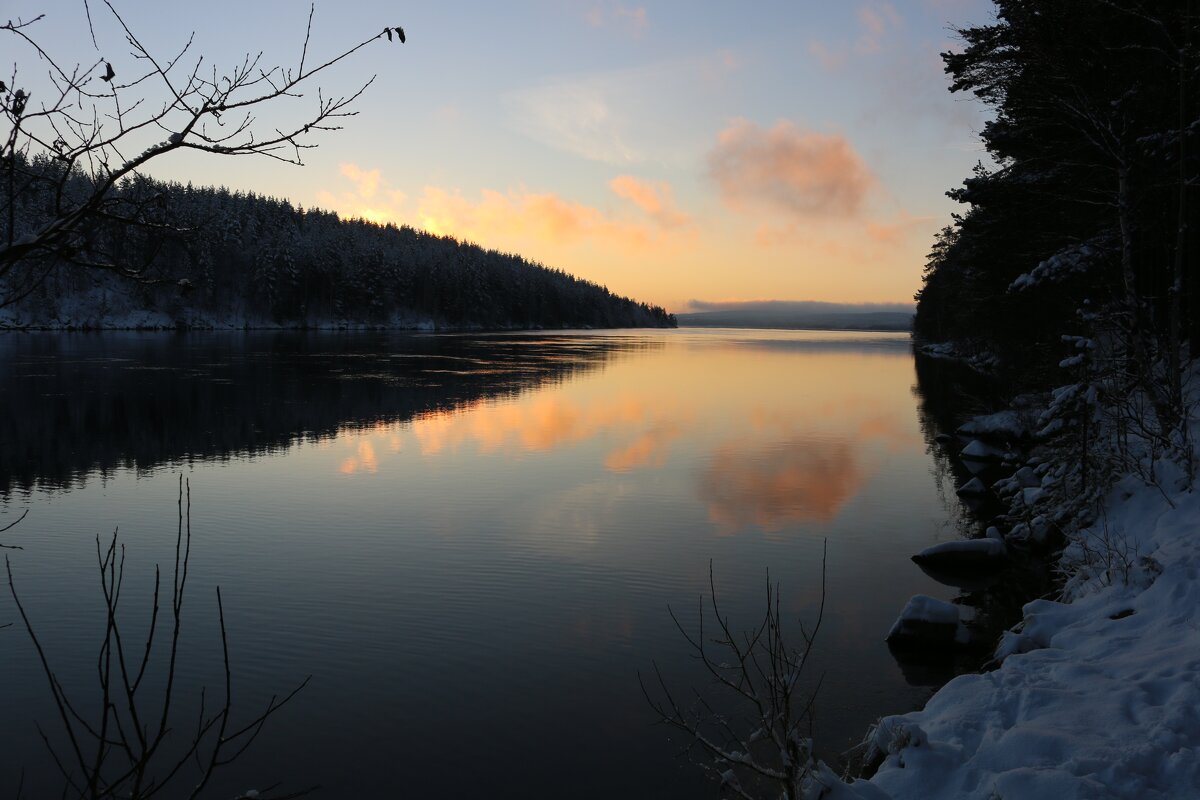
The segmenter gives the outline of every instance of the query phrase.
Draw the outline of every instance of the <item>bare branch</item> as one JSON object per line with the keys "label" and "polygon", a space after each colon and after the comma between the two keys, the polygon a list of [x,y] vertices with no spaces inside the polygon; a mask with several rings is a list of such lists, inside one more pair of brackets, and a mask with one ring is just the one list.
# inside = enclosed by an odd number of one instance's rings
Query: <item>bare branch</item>
{"label": "bare branch", "polygon": [[717,625],[717,635],[707,639],[704,633],[705,611],[701,596],[698,630],[694,635],[684,627],[672,609],[667,610],[673,622],[717,686],[732,694],[735,703],[751,711],[740,722],[725,714],[698,689],[693,688],[694,701],[689,708],[681,705],[655,662],[654,666],[655,688],[652,692],[639,672],[639,684],[645,698],[660,722],[687,734],[690,748],[698,748],[706,759],[698,764],[736,797],[754,797],[743,785],[743,781],[767,783],[780,797],[799,798],[812,780],[817,763],[812,756],[811,728],[815,699],[820,686],[802,698],[800,683],[824,616],[827,543],[822,552],[820,606],[811,632],[800,623],[803,648],[789,646],[784,630],[780,592],[767,578],[764,615],[756,626],[737,635],[721,610],[711,562],[709,573],[709,595],[711,614]]}
{"label": "bare branch", "polygon": [[[303,151],[318,146],[312,139],[315,133],[340,130],[340,119],[357,114],[350,107],[376,79],[372,76],[347,95],[325,96],[318,85],[315,109],[293,123],[260,130],[258,112],[289,98],[302,98],[305,85],[385,35],[376,33],[311,67],[309,61],[315,7],[310,6],[298,64],[293,68],[261,66],[262,54],[247,57],[226,73],[205,64],[203,56],[186,61],[195,41],[193,34],[165,59],[150,51],[111,0],[102,0],[104,10],[121,29],[136,67],[130,77],[121,76],[101,57],[88,67],[65,67],[37,40],[33,26],[42,17],[0,25],[0,34],[11,34],[48,68],[52,94],[37,108],[29,103],[29,94],[16,86],[0,99],[0,151],[0,193],[8,219],[0,250],[0,308],[18,302],[40,286],[55,267],[99,268],[133,278],[145,278],[147,268],[96,257],[93,230],[106,224],[166,224],[148,219],[137,205],[124,203],[126,180],[138,177],[147,163],[175,149],[186,148],[220,155],[257,156],[302,166]],[[51,212],[30,213],[24,234],[17,234],[16,205],[46,188],[55,196]],[[48,159],[61,166],[52,173],[26,167],[33,159]],[[83,5],[94,48],[100,50],[89,1]],[[156,86],[162,100],[152,99]],[[232,126],[224,118],[234,113]]]}
{"label": "bare branch", "polygon": [[[96,541],[97,568],[105,610],[105,632],[95,661],[100,703],[93,719],[80,713],[54,672],[14,584],[11,563],[6,560],[10,592],[37,653],[54,701],[67,747],[55,743],[39,726],[39,734],[50,752],[63,779],[66,793],[87,800],[115,800],[122,798],[145,800],[161,795],[198,798],[218,770],[238,759],[260,734],[269,719],[309,684],[307,678],[281,699],[273,696],[263,711],[244,723],[234,725],[233,676],[223,601],[217,588],[218,617],[223,657],[224,700],[215,714],[206,711],[205,691],[201,688],[197,724],[190,740],[176,737],[178,705],[175,701],[179,646],[191,545],[190,486],[180,477],[175,565],[172,582],[171,637],[163,673],[157,681],[166,684],[159,702],[148,701],[139,690],[152,659],[158,622],[160,574],[156,566],[150,621],[140,662],[127,659],[122,632],[120,602],[124,578],[125,552],[116,531],[105,544]],[[302,796],[311,790],[281,795],[262,794],[277,800]],[[162,713],[156,724],[147,724],[151,708]],[[192,788],[184,791],[179,784],[186,774],[191,776]]]}

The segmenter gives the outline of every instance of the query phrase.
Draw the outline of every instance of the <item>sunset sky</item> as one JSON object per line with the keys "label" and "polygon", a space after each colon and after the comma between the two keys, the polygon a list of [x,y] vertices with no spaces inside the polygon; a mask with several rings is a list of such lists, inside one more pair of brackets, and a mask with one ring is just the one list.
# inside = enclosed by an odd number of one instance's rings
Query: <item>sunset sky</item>
{"label": "sunset sky", "polygon": [[[951,27],[986,21],[991,6],[981,0],[726,3],[542,0],[502,3],[318,2],[309,57],[327,57],[391,25],[403,25],[408,43],[377,42],[338,67],[320,85],[336,96],[377,74],[342,131],[320,136],[303,169],[261,160],[177,153],[153,163],[152,175],[287,197],[300,205],[433,230],[525,256],[675,311],[688,311],[690,301],[787,300],[894,303],[912,298],[933,233],[948,222],[954,204],[943,195],[985,157],[974,136],[984,118],[977,104],[948,92],[937,53],[955,45]],[[194,51],[224,70],[261,48],[265,64],[295,64],[303,38],[308,5],[296,2],[174,4],[112,0],[149,48],[168,56],[195,30]],[[62,61],[91,63],[97,58],[79,0],[10,0],[4,13],[28,19],[44,11],[39,37]],[[137,69],[100,2],[91,0],[100,54],[126,75]],[[294,121],[316,102],[311,95],[275,112]]]}

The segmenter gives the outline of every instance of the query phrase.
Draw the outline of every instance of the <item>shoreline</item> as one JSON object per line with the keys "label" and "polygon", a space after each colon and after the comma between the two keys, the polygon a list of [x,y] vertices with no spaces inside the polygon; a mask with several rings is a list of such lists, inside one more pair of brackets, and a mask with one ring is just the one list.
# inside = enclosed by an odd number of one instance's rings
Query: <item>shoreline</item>
{"label": "shoreline", "polygon": [[[1151,482],[1129,472],[1108,488],[1093,518],[1068,531],[1066,548],[1048,560],[1063,580],[1058,599],[1035,599],[1023,605],[1021,622],[1003,634],[995,648],[996,669],[958,676],[939,689],[921,710],[884,718],[868,735],[867,746],[880,766],[872,776],[835,789],[831,796],[904,799],[1007,798],[1186,797],[1200,793],[1200,654],[1200,496],[1179,465],[1163,458],[1143,463]],[[1037,511],[1065,525],[1073,497],[1049,497]],[[1049,490],[1064,489],[1062,478],[1071,467],[1059,456],[1046,462]]]}
{"label": "shoreline", "polygon": [[323,324],[299,326],[286,326],[259,324],[229,325],[92,325],[28,325],[24,326],[0,325],[0,333],[96,333],[115,332],[138,333],[160,333],[219,332],[224,333],[249,332],[303,332],[358,333],[381,332],[424,333],[488,333],[552,331],[645,330],[674,330],[678,327],[657,325],[605,327],[599,326],[571,326],[557,327],[535,326],[451,326],[430,324],[426,325],[381,325],[349,323],[345,324]]}

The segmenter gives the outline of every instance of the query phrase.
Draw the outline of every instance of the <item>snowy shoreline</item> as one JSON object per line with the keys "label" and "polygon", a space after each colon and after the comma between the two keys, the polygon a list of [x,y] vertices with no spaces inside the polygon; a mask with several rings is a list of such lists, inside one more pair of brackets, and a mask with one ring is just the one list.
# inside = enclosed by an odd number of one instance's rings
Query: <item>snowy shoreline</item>
{"label": "snowy shoreline", "polygon": [[[938,691],[922,710],[883,719],[870,736],[869,745],[884,760],[872,779],[835,787],[825,797],[891,798],[897,800],[968,798],[987,799],[1164,798],[1200,796],[1200,578],[1200,499],[1177,464],[1161,459],[1153,464],[1153,484],[1129,474],[1111,486],[1091,524],[1072,532],[1057,565],[1065,578],[1061,601],[1037,599],[1023,606],[1023,622],[1003,636],[995,652],[1000,665],[992,671],[958,676]],[[1051,465],[1061,472],[1068,464]]]}

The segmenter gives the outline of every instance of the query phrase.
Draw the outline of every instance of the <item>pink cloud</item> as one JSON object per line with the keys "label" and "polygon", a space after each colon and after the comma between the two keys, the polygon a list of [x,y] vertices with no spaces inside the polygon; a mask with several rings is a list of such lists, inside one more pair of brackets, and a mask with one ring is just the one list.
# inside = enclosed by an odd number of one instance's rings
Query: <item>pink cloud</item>
{"label": "pink cloud", "polygon": [[857,14],[860,26],[861,34],[855,46],[856,52],[863,54],[876,53],[881,49],[884,36],[891,30],[899,29],[904,22],[891,4],[885,3],[869,3],[859,8]]}
{"label": "pink cloud", "polygon": [[381,224],[398,221],[404,217],[404,208],[407,198],[404,192],[390,187],[383,178],[379,169],[365,169],[353,162],[346,162],[338,165],[339,174],[353,184],[353,189],[348,191],[340,186],[334,191],[323,189],[316,192],[317,205],[338,214],[345,219],[358,218]]}
{"label": "pink cloud", "polygon": [[354,163],[340,163],[339,172],[356,184],[358,195],[364,199],[369,199],[373,198],[379,187],[381,179],[380,171],[377,169],[366,171]]}
{"label": "pink cloud", "polygon": [[621,175],[610,181],[609,186],[616,195],[633,203],[664,228],[676,228],[689,223],[689,217],[675,208],[672,188],[666,181],[643,181],[628,175]]}
{"label": "pink cloud", "polygon": [[467,198],[458,192],[427,185],[418,203],[419,226],[437,234],[454,236],[475,241],[486,246],[518,236],[531,236],[554,243],[569,244],[592,238],[617,242],[634,248],[648,244],[654,239],[654,231],[645,225],[612,218],[597,208],[570,201],[554,193],[533,193],[522,190],[504,193],[484,189],[478,200]]}
{"label": "pink cloud", "polygon": [[339,174],[352,186],[316,192],[317,205],[337,213],[344,219],[363,219],[379,224],[409,224],[439,235],[447,235],[501,249],[527,245],[532,240],[561,245],[597,242],[635,250],[676,241],[682,236],[690,236],[690,217],[676,208],[671,185],[664,181],[646,181],[625,174],[610,181],[610,190],[640,210],[614,213],[574,201],[553,192],[531,192],[523,187],[506,191],[483,189],[473,198],[456,189],[430,185],[411,201],[406,193],[391,186],[378,169],[365,169],[354,163],[339,164]]}
{"label": "pink cloud", "polygon": [[860,211],[876,179],[844,136],[807,131],[784,119],[768,130],[748,120],[738,120],[718,135],[718,143],[709,156],[709,169],[728,205],[739,210],[751,207],[767,208],[794,218],[853,216]]}

